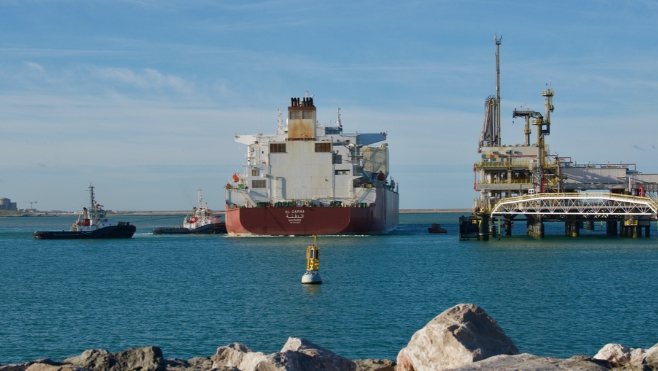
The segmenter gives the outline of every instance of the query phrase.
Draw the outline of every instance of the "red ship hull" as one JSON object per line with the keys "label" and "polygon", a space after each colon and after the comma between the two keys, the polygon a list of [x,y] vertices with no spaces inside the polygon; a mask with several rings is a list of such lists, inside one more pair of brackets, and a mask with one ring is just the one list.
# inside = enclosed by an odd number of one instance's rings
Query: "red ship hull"
{"label": "red ship hull", "polygon": [[232,208],[227,204],[226,209],[226,222],[227,232],[232,235],[352,235],[381,234],[389,232],[396,228],[399,222],[399,198],[398,194],[387,189],[379,188],[377,192],[376,202],[366,207],[274,207]]}

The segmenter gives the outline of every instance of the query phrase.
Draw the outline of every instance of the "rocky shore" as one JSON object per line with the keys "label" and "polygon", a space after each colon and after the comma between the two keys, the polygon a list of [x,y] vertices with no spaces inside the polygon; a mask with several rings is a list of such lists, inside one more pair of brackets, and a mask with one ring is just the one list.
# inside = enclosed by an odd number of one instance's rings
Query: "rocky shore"
{"label": "rocky shore", "polygon": [[398,354],[396,361],[371,359],[351,360],[340,356],[307,340],[290,337],[279,352],[268,354],[253,351],[244,344],[234,343],[219,347],[213,356],[188,359],[165,359],[160,348],[153,346],[131,349],[115,353],[93,349],[84,351],[81,355],[58,361],[42,359],[20,364],[0,365],[0,371],[306,371],[315,370],[338,371],[430,371],[443,370],[466,371],[484,370],[521,371],[577,370],[588,371],[621,370],[658,371],[658,343],[649,349],[632,349],[619,344],[608,344],[593,356],[576,356],[566,359],[559,359],[519,353],[517,347],[492,318],[481,308],[472,304],[460,304],[443,312],[414,334],[407,345]]}

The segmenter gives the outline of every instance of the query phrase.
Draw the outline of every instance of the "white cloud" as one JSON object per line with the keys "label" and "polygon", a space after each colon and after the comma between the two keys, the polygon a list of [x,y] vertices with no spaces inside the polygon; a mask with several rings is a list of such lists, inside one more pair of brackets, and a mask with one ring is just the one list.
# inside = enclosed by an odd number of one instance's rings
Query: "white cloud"
{"label": "white cloud", "polygon": [[25,62],[25,65],[28,70],[28,71],[33,72],[39,73],[43,73],[45,70],[43,66],[37,63],[31,62]]}
{"label": "white cloud", "polygon": [[144,69],[143,72],[136,72],[130,69],[124,68],[104,67],[92,66],[88,68],[95,77],[113,82],[125,84],[144,89],[172,89],[180,93],[191,93],[193,90],[193,84],[180,77],[162,73],[154,69],[148,68]]}

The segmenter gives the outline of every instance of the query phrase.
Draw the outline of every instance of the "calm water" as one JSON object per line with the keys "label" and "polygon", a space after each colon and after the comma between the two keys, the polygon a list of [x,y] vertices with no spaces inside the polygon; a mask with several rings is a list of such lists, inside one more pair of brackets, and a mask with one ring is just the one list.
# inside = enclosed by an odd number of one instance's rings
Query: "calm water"
{"label": "calm water", "polygon": [[[321,271],[324,285],[307,287],[299,283],[305,267],[305,249],[312,239],[305,237],[228,238],[221,236],[154,236],[149,233],[153,227],[180,224],[181,218],[143,217],[117,218],[138,225],[137,233],[131,240],[61,241],[39,241],[31,239],[31,232],[38,229],[67,229],[74,218],[0,218],[0,363],[20,362],[45,357],[63,359],[94,347],[115,351],[146,345],[160,345],[166,358],[214,355],[216,347],[239,341],[258,351],[271,352],[279,350],[289,336],[303,337],[349,358],[394,358],[415,332],[447,308],[466,301],[482,306],[501,326],[523,352],[563,358],[576,354],[594,355],[607,342],[618,342],[633,347],[649,347],[658,342],[658,233],[654,224],[651,239],[603,238],[601,228],[575,239],[562,237],[563,225],[547,225],[548,238],[541,241],[522,236],[523,222],[518,222],[514,237],[486,242],[459,242],[456,235],[457,215],[438,215],[401,215],[402,226],[392,235],[364,237],[320,237],[318,243],[323,249]],[[425,229],[430,222],[440,222],[448,228],[449,235],[429,235]]]}

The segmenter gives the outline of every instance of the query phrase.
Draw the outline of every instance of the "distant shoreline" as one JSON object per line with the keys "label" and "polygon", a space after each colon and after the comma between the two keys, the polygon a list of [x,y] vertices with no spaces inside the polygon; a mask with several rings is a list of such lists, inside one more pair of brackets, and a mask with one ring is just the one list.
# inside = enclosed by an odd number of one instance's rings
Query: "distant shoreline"
{"label": "distant shoreline", "polygon": [[[191,211],[120,211],[116,212],[108,212],[107,216],[157,216],[178,215],[183,216],[191,214]],[[400,214],[434,214],[457,213],[469,213],[473,210],[469,208],[461,208],[457,209],[400,209]],[[42,217],[65,216],[76,216],[80,214],[69,213],[49,212],[39,212],[35,213],[19,213],[12,215],[0,215],[0,218],[7,217]],[[214,212],[218,214],[225,214],[224,210]]]}

